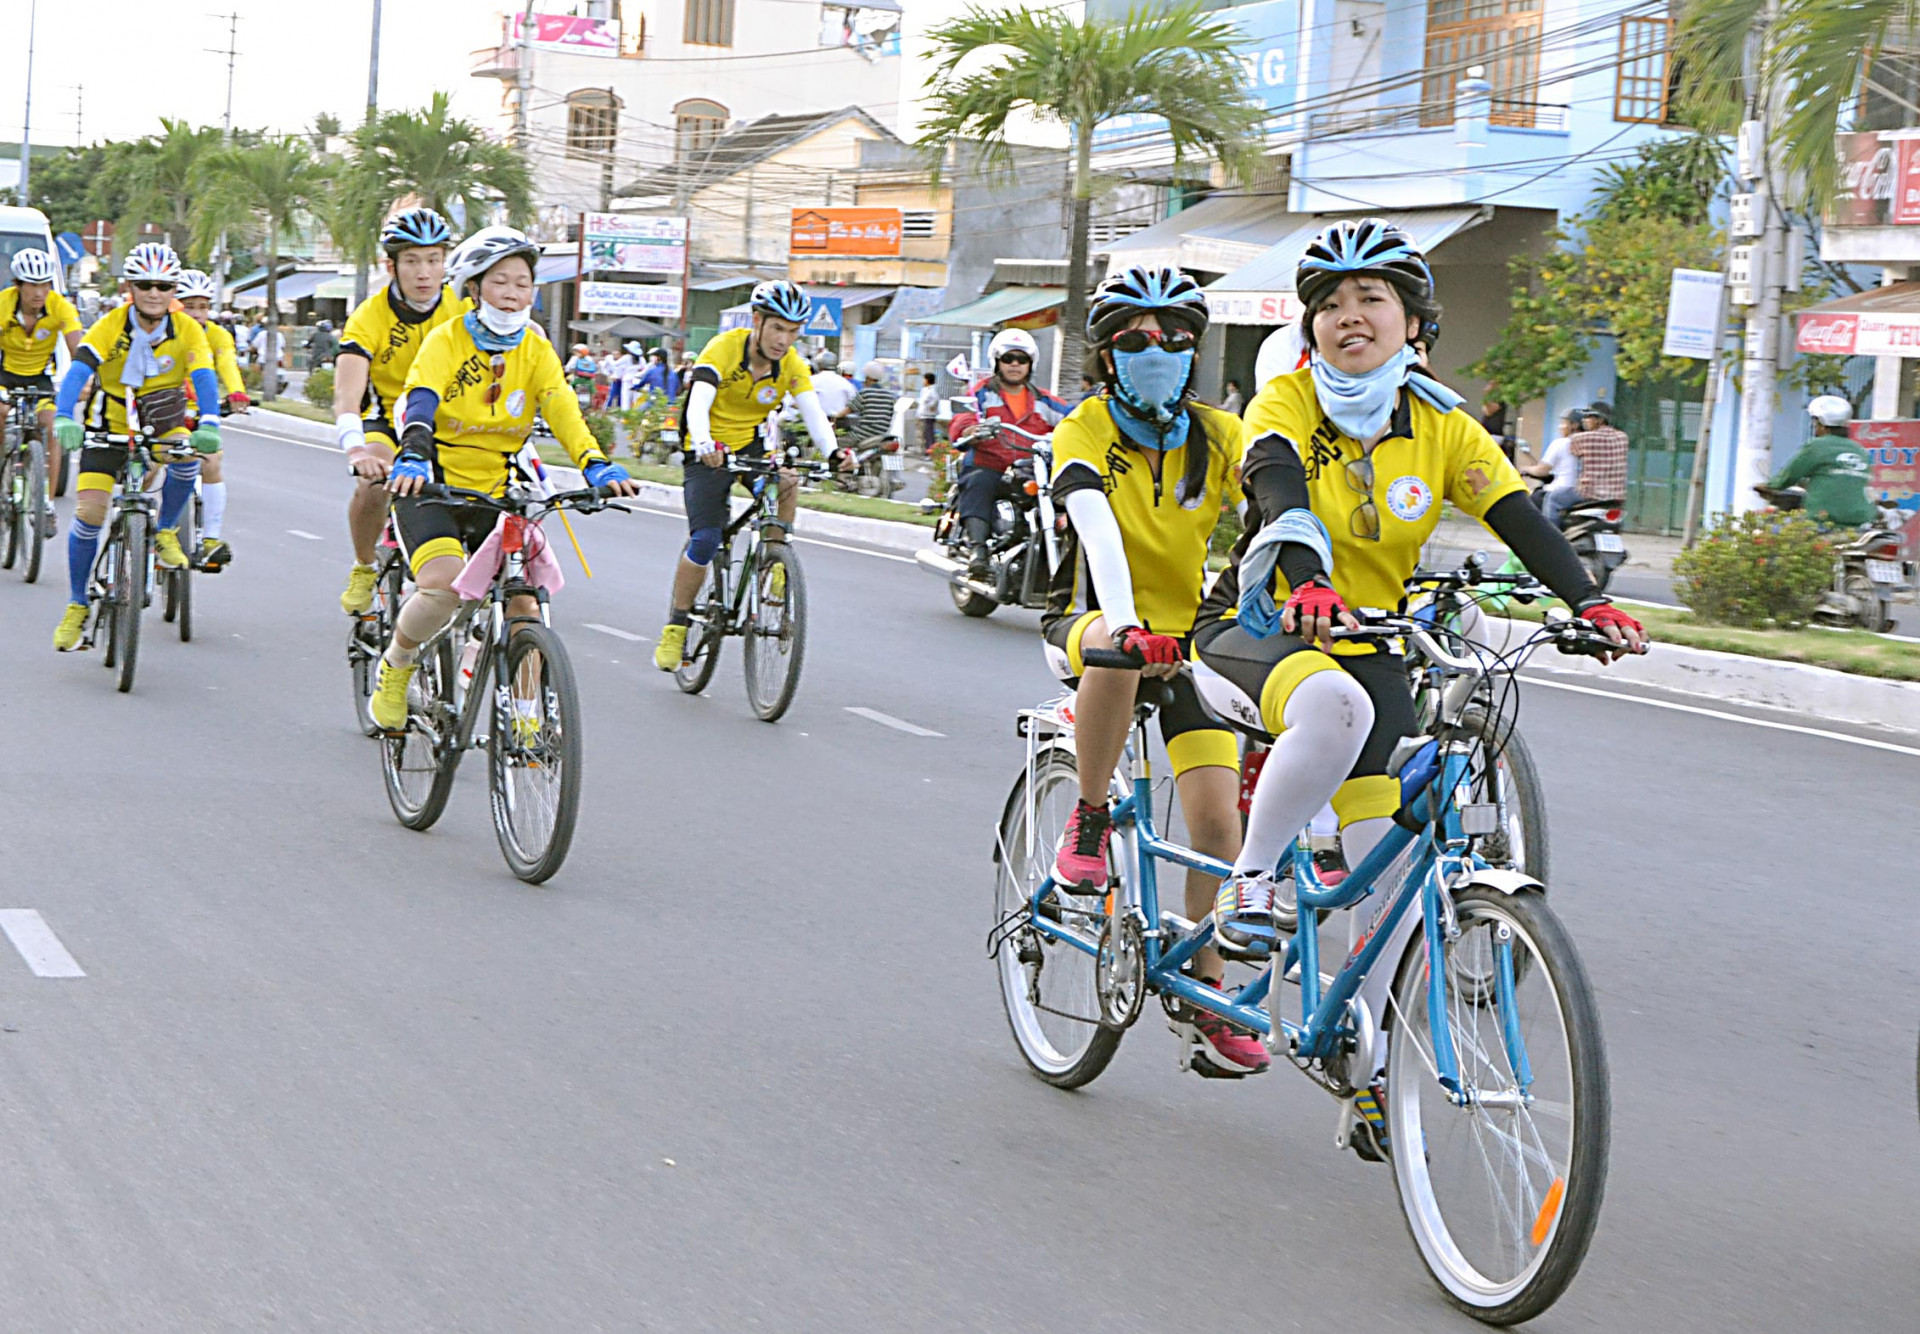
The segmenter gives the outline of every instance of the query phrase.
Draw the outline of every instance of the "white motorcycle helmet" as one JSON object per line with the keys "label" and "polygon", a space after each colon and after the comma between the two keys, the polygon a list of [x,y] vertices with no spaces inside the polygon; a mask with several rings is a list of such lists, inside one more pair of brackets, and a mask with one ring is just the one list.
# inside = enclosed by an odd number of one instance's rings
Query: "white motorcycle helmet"
{"label": "white motorcycle helmet", "polygon": [[988,363],[996,366],[1001,356],[1008,351],[1022,352],[1028,357],[1030,364],[1038,364],[1038,344],[1027,331],[1010,327],[997,333],[990,342],[988,348]]}
{"label": "white motorcycle helmet", "polygon": [[1256,355],[1254,375],[1254,389],[1256,393],[1278,376],[1291,373],[1306,364],[1306,347],[1298,321],[1273,331],[1262,343]]}
{"label": "white motorcycle helmet", "polygon": [[1808,414],[1820,425],[1830,428],[1845,426],[1853,417],[1853,407],[1846,398],[1835,395],[1822,395],[1811,400],[1807,406]]}

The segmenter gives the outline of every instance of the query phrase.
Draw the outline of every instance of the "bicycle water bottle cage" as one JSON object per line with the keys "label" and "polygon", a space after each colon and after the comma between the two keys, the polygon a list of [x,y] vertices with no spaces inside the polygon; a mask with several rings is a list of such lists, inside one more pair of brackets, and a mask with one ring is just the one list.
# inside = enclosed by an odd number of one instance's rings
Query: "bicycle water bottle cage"
{"label": "bicycle water bottle cage", "polygon": [[154,390],[136,397],[137,414],[141,426],[147,434],[157,437],[182,429],[186,423],[188,404],[186,393],[181,387]]}

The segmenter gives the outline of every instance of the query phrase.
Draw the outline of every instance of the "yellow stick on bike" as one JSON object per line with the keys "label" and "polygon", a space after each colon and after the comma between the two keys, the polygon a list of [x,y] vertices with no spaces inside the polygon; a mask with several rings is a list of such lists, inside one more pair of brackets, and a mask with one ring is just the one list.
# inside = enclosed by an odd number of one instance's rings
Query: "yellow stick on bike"
{"label": "yellow stick on bike", "polygon": [[[525,457],[546,494],[551,495],[553,488],[543,461],[535,450],[529,448],[526,452]],[[580,543],[567,515],[563,509],[559,515],[586,576],[589,580],[594,576]]]}
{"label": "yellow stick on bike", "polygon": [[577,537],[566,514],[562,510],[560,517],[566,529],[586,577],[590,579],[594,577]]}

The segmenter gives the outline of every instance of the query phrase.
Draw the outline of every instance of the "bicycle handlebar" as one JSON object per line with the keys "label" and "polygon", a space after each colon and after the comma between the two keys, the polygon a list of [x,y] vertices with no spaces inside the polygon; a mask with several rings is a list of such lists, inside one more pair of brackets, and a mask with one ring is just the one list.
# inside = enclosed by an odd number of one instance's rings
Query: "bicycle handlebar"
{"label": "bicycle handlebar", "polygon": [[186,438],[170,441],[160,440],[146,435],[100,432],[87,432],[87,438],[93,442],[110,445],[142,448],[158,459],[169,461],[185,461],[195,457],[197,452]]}
{"label": "bicycle handlebar", "polygon": [[629,512],[625,507],[614,502],[612,488],[608,485],[558,493],[551,496],[523,499],[510,493],[504,497],[496,497],[483,492],[435,483],[426,483],[416,497],[423,503],[447,506],[472,505],[490,508],[498,512],[521,515],[537,510],[577,509],[583,512],[592,512],[606,508]]}

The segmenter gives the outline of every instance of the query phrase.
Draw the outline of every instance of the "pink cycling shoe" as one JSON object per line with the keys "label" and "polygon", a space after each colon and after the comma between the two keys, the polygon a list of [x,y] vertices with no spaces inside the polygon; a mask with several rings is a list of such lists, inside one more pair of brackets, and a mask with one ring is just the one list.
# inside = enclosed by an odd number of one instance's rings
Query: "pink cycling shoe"
{"label": "pink cycling shoe", "polygon": [[1066,825],[1055,859],[1053,877],[1067,892],[1092,895],[1105,893],[1108,878],[1107,849],[1111,833],[1110,814],[1105,806],[1095,807],[1082,800],[1078,802]]}
{"label": "pink cycling shoe", "polygon": [[1231,1024],[1219,1016],[1193,1008],[1192,1027],[1206,1050],[1206,1056],[1229,1073],[1248,1074],[1264,1072],[1272,1064],[1262,1041],[1255,1035]]}

